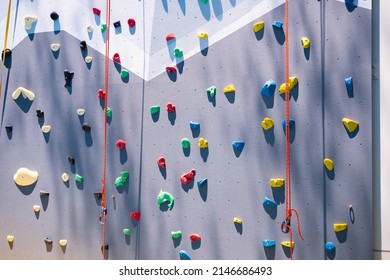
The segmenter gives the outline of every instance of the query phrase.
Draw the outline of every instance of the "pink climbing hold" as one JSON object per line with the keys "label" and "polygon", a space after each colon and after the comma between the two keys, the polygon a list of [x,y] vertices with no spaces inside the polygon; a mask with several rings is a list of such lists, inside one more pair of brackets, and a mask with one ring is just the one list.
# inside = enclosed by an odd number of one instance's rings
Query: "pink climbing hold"
{"label": "pink climbing hold", "polygon": [[135,26],[136,24],[136,22],[134,18],[129,18],[128,21],[129,28],[130,26],[131,28]]}
{"label": "pink climbing hold", "polygon": [[120,62],[121,64],[120,55],[117,53],[116,52],[113,56],[113,60],[114,62],[119,64]]}
{"label": "pink climbing hold", "polygon": [[157,162],[158,166],[162,168],[166,168],[166,162],[164,157],[159,157],[157,160]]}
{"label": "pink climbing hold", "polygon": [[180,179],[182,184],[185,185],[189,184],[195,176],[196,172],[196,170],[195,169],[191,169],[190,171],[182,175],[181,175]]}
{"label": "pink climbing hold", "polygon": [[168,102],[166,106],[166,109],[168,113],[172,113],[175,112],[175,105],[170,102]]}
{"label": "pink climbing hold", "polygon": [[100,16],[101,12],[100,9],[96,8],[94,8],[92,9],[94,14],[98,16]]}
{"label": "pink climbing hold", "polygon": [[170,41],[175,39],[175,35],[172,33],[168,34],[166,37],[166,41]]}
{"label": "pink climbing hold", "polygon": [[99,89],[98,92],[98,96],[100,99],[104,99],[106,94],[104,90],[103,89]]}
{"label": "pink climbing hold", "polygon": [[116,143],[116,147],[121,150],[122,149],[124,149],[126,144],[126,142],[124,140],[120,139],[118,139]]}
{"label": "pink climbing hold", "polygon": [[201,239],[200,235],[198,234],[191,234],[190,237],[191,242],[194,242],[202,240]]}
{"label": "pink climbing hold", "polygon": [[166,72],[167,70],[168,74],[172,74],[177,73],[177,72],[176,68],[171,66],[167,66],[166,68]]}
{"label": "pink climbing hold", "polygon": [[130,212],[130,217],[134,219],[135,221],[139,221],[140,219],[141,213],[138,211],[133,211],[135,212]]}

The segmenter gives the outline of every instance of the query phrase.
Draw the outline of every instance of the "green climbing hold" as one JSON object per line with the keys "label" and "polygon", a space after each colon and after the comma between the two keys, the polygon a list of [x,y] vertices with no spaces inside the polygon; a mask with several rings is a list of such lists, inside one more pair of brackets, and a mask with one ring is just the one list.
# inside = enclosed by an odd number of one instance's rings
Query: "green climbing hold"
{"label": "green climbing hold", "polygon": [[120,187],[124,186],[124,185],[127,180],[129,176],[129,172],[128,171],[125,171],[121,172],[119,177],[117,177],[115,181],[115,185],[116,187]]}
{"label": "green climbing hold", "polygon": [[183,51],[181,49],[177,48],[175,48],[174,51],[174,56],[177,57],[183,57]]}
{"label": "green climbing hold", "polygon": [[101,28],[101,32],[105,32],[106,28],[107,28],[107,24],[106,23],[102,23],[100,27]]}
{"label": "green climbing hold", "polygon": [[182,236],[182,232],[179,230],[177,231],[171,231],[171,237],[177,239],[175,238],[180,238]]}
{"label": "green climbing hold", "polygon": [[173,196],[169,193],[162,190],[160,190],[160,192],[157,197],[157,202],[160,208],[164,203],[168,202],[167,207],[168,205],[169,210],[171,210],[173,208],[174,200]]}
{"label": "green climbing hold", "polygon": [[84,177],[78,174],[76,174],[75,177],[75,181],[82,183],[84,181]]}
{"label": "green climbing hold", "polygon": [[110,118],[112,117],[112,109],[108,107],[106,110],[106,116]]}
{"label": "green climbing hold", "polygon": [[208,2],[208,0],[201,0],[202,3],[207,4]]}
{"label": "green climbing hold", "polygon": [[127,236],[130,236],[131,234],[131,230],[128,228],[124,228],[123,230],[123,234]]}
{"label": "green climbing hold", "polygon": [[212,87],[207,88],[207,95],[208,93],[210,97],[214,97],[216,93],[216,87],[214,86],[210,86]]}
{"label": "green climbing hold", "polygon": [[190,142],[188,138],[184,138],[181,140],[181,144],[183,148],[184,149],[188,149],[190,146]]}
{"label": "green climbing hold", "polygon": [[154,105],[156,106],[151,106],[150,109],[151,114],[155,114],[159,112],[160,110],[160,106],[158,105]]}
{"label": "green climbing hold", "polygon": [[126,69],[122,69],[121,72],[121,78],[125,78],[129,76],[129,71]]}

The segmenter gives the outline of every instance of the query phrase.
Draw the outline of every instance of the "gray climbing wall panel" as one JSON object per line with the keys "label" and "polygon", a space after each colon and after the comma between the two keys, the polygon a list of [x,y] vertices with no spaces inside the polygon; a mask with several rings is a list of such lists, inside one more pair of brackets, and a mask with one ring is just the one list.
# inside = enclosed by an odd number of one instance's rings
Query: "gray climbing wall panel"
{"label": "gray climbing wall panel", "polygon": [[[179,250],[186,250],[193,259],[287,259],[289,251],[279,244],[290,239],[280,228],[285,216],[285,188],[271,188],[270,178],[285,178],[284,98],[278,94],[278,88],[284,81],[284,31],[272,27],[272,21],[284,21],[284,5],[279,6],[187,59],[184,47],[184,59],[176,61],[170,52],[181,42],[165,43],[165,36],[170,32],[183,36],[181,26],[190,25],[194,6],[188,3],[183,16],[172,21],[167,1],[156,2],[154,18],[164,30],[152,34],[151,45],[156,46],[163,41],[177,71],[176,75],[161,74],[150,80],[144,80],[131,73],[128,79],[121,79],[120,67],[111,62],[109,107],[114,111],[108,129],[107,241],[109,245],[109,259],[179,259]],[[104,85],[104,57],[89,46],[87,53],[80,50],[78,39],[62,31],[38,33],[26,38],[14,48],[6,73],[6,89],[2,96],[3,116],[0,138],[1,156],[7,161],[0,169],[1,198],[0,259],[101,259],[102,227],[99,222],[100,201],[93,193],[100,191],[103,165],[103,109],[96,91]],[[371,11],[360,7],[350,10],[340,1],[296,1],[290,1],[290,74],[300,79],[291,96],[291,118],[295,120],[291,146],[292,202],[299,215],[304,242],[298,237],[296,216],[292,220],[295,259],[372,259],[371,190]],[[227,19],[222,7],[238,7],[241,1],[212,1],[212,10],[205,10],[200,3],[195,5],[196,13],[207,19],[213,11],[220,22]],[[12,179],[13,174],[22,166],[39,171],[39,181],[31,187],[17,187]],[[22,100],[14,101],[10,95],[20,85],[36,92],[36,99],[31,103]],[[158,207],[157,197],[161,189],[174,195],[175,203],[171,210]],[[359,121],[359,132],[349,136],[341,121],[344,117]],[[260,94],[261,87],[271,78],[277,85],[275,94],[269,98]],[[129,180],[124,187],[115,188],[114,183],[121,171],[130,171]],[[180,176],[194,168],[196,172],[194,181],[187,185],[181,185]],[[75,72],[71,89],[64,87],[64,69]],[[275,124],[273,129],[264,132],[260,122],[266,117],[272,118]],[[335,172],[326,172],[322,162],[326,156],[335,162]],[[352,76],[354,84],[353,95],[347,93],[343,79]],[[348,223],[348,230],[335,235],[333,223]],[[234,153],[232,141],[246,141],[242,153]],[[334,254],[325,254],[324,245],[329,240],[337,246]],[[251,25],[258,21],[265,21],[264,30],[255,34]],[[304,50],[300,42],[302,35],[311,39],[311,49]],[[278,207],[262,206],[265,195],[274,200]],[[133,222],[128,213],[141,210],[141,221]],[[276,240],[276,247],[264,248],[261,242],[266,239]],[[119,138],[126,141],[126,150],[118,150],[114,144]],[[51,52],[50,43],[62,44],[58,56]],[[48,137],[39,129],[44,124],[51,124],[52,130]],[[191,243],[189,236],[192,232],[201,235],[201,242]],[[200,149],[197,142],[201,137],[208,141],[208,149]],[[235,93],[224,94],[223,87],[234,83]],[[162,156],[166,158],[166,169],[158,168],[157,159]],[[214,98],[207,95],[206,89],[215,85],[217,92]],[[182,239],[172,239],[171,231],[182,230]],[[166,106],[169,101],[175,105],[176,113],[167,113]],[[190,139],[190,149],[182,149],[181,138]],[[85,177],[84,184],[75,183],[74,177],[77,173]],[[85,121],[92,126],[91,133],[84,132],[81,127]],[[200,122],[200,130],[191,130],[189,121]],[[57,244],[60,239],[69,240],[65,251]],[[84,60],[85,55],[93,56],[92,65],[88,68]],[[150,106],[160,105],[160,113],[150,114]],[[70,176],[69,184],[64,184],[61,176],[66,171]],[[86,108],[85,116],[81,119],[76,112],[77,108]],[[124,237],[122,228],[131,228],[131,237]],[[8,233],[16,237],[11,246],[6,240]],[[34,204],[42,205],[38,216],[32,209]],[[45,246],[44,237],[53,239],[53,246]],[[36,116],[36,108],[44,111],[44,119]],[[40,197],[39,190],[49,191],[49,197]],[[234,217],[242,218],[242,225],[233,224]],[[4,132],[7,125],[13,125],[12,134]],[[76,158],[74,167],[68,161],[68,155]],[[205,178],[208,183],[198,186],[197,181]],[[149,52],[159,52],[157,46]]]}

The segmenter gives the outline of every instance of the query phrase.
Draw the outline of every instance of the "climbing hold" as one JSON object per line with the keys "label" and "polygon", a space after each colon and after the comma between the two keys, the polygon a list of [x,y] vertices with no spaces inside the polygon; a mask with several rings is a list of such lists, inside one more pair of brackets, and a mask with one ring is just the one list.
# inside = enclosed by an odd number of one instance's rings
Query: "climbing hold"
{"label": "climbing hold", "polygon": [[181,141],[182,148],[185,149],[189,148],[190,146],[190,142],[188,138],[183,138]]}
{"label": "climbing hold", "polygon": [[200,241],[201,239],[200,235],[198,234],[190,234],[189,239],[190,237],[191,242],[193,242]]}
{"label": "climbing hold", "polygon": [[116,178],[115,182],[115,186],[118,188],[119,187],[123,187],[129,176],[129,172],[127,171],[122,171],[121,173],[120,171],[120,176]]}
{"label": "climbing hold", "polygon": [[259,32],[260,31],[264,28],[265,23],[262,21],[258,22],[257,22],[253,24],[253,29],[255,33]]}
{"label": "climbing hold", "polygon": [[33,208],[34,212],[39,212],[41,207],[39,206],[41,205],[33,205]]}
{"label": "climbing hold", "polygon": [[68,162],[72,165],[76,164],[75,163],[75,161],[74,157],[70,156],[68,156]]}
{"label": "climbing hold", "polygon": [[12,133],[13,129],[13,126],[5,126],[6,132],[8,133]]}
{"label": "climbing hold", "polygon": [[268,130],[272,128],[274,125],[274,121],[270,118],[266,117],[266,119],[265,117],[261,123],[261,125],[264,130]]}
{"label": "climbing hold", "polygon": [[38,173],[37,171],[33,171],[27,168],[23,167],[21,168],[19,168],[15,174],[14,173],[13,179],[17,185],[22,186],[28,186],[34,184],[38,179]]}
{"label": "climbing hold", "polygon": [[347,91],[349,95],[352,95],[353,91],[353,78],[351,77],[347,77],[349,78],[345,78],[345,83]]}
{"label": "climbing hold", "polygon": [[173,74],[177,73],[177,72],[176,68],[171,66],[168,66],[167,65],[166,70],[168,73],[169,74]]}
{"label": "climbing hold", "polygon": [[234,141],[232,144],[234,150],[238,151],[242,151],[245,145],[245,142],[243,141]]}
{"label": "climbing hold", "polygon": [[140,220],[141,212],[137,211],[133,211],[135,212],[130,212],[130,217],[136,221],[138,222]]}
{"label": "climbing hold", "polygon": [[98,15],[96,16],[100,16],[101,13],[100,9],[96,8],[95,6],[92,10],[93,10],[93,14]]}
{"label": "climbing hold", "polygon": [[170,102],[168,102],[166,106],[166,109],[168,113],[172,113],[175,112],[175,105]]}
{"label": "climbing hold", "polygon": [[26,30],[30,30],[32,27],[34,23],[36,23],[38,18],[36,16],[28,15],[26,16],[25,16],[24,20],[25,24],[25,28]]}
{"label": "climbing hold", "polygon": [[193,129],[199,129],[200,127],[200,123],[192,121],[190,121],[190,128]]}
{"label": "climbing hold", "polygon": [[356,7],[357,7],[357,4],[358,0],[345,0],[345,4],[349,6]]}
{"label": "climbing hold", "polygon": [[328,158],[325,158],[323,161],[324,164],[326,168],[330,171],[334,169],[334,164],[332,160]]}
{"label": "climbing hold", "polygon": [[335,250],[335,244],[332,242],[327,242],[324,247],[325,247],[325,251],[329,253],[334,252]]}
{"label": "climbing hold", "polygon": [[152,115],[158,113],[160,110],[160,106],[159,105],[155,105],[150,107],[150,112]]}
{"label": "climbing hold", "polygon": [[174,51],[174,55],[176,58],[183,57],[183,51],[181,49],[177,48],[175,48]]}
{"label": "climbing hold", "polygon": [[48,196],[49,194],[49,192],[42,190],[40,190],[40,196]]}
{"label": "climbing hold", "polygon": [[87,27],[86,28],[88,33],[92,33],[93,31],[93,26],[91,25],[87,25]]}
{"label": "climbing hold", "polygon": [[112,116],[112,109],[109,107],[107,107],[106,110],[106,114],[107,118],[111,118]]}
{"label": "climbing hold", "polygon": [[39,117],[43,117],[44,116],[44,112],[42,110],[38,109],[36,111],[36,116]]}
{"label": "climbing hold", "polygon": [[81,108],[77,109],[76,113],[77,111],[77,115],[82,116],[85,114],[85,109]]}
{"label": "climbing hold", "polygon": [[210,95],[210,97],[214,97],[216,93],[216,87],[214,86],[210,86],[212,87],[207,88],[207,90],[206,90],[208,95]]}
{"label": "climbing hold", "polygon": [[89,64],[90,63],[93,61],[93,57],[91,56],[86,56],[85,58],[85,62]]}
{"label": "climbing hold", "polygon": [[122,139],[118,139],[116,142],[116,147],[121,150],[122,149],[124,149],[126,144],[126,142]]}
{"label": "climbing hold", "polygon": [[99,89],[98,92],[98,98],[100,99],[104,99],[106,95],[105,91],[103,89]]}
{"label": "climbing hold", "polygon": [[207,4],[208,2],[208,0],[201,0],[202,3]]}
{"label": "climbing hold", "polygon": [[198,141],[198,147],[202,149],[204,148],[208,148],[208,141],[206,139],[202,138],[201,137]]}
{"label": "climbing hold", "polygon": [[271,24],[275,27],[278,28],[282,28],[283,26],[283,22],[279,21],[275,21]]}
{"label": "climbing hold", "polygon": [[131,230],[128,228],[124,228],[122,232],[123,232],[124,235],[129,236],[131,235]]}
{"label": "climbing hold", "polygon": [[7,241],[10,243],[14,242],[14,236],[12,235],[7,235]]}
{"label": "climbing hold", "polygon": [[57,52],[60,48],[61,45],[58,43],[52,43],[50,46],[50,47],[53,52]]}
{"label": "climbing hold", "polygon": [[166,41],[170,41],[175,39],[175,35],[172,33],[168,34],[166,37]]}
{"label": "climbing hold", "polygon": [[85,123],[82,125],[82,129],[86,132],[89,132],[91,130],[91,126],[87,123]]}
{"label": "climbing hold", "polygon": [[136,24],[136,22],[134,18],[129,18],[127,22],[129,26],[129,27],[133,28]]}
{"label": "climbing hold", "polygon": [[170,210],[171,210],[174,204],[174,200],[173,196],[169,193],[162,190],[161,189],[157,197],[157,202],[160,208],[161,206],[161,205],[167,202],[169,203],[167,205]]}
{"label": "climbing hold", "polygon": [[63,182],[67,182],[69,179],[69,175],[67,173],[63,173],[61,176],[61,177],[63,181]]}
{"label": "climbing hold", "polygon": [[242,219],[240,219],[236,217],[234,217],[233,222],[236,224],[240,224],[241,226],[242,222]]}
{"label": "climbing hold", "polygon": [[157,160],[157,162],[158,166],[162,168],[166,168],[166,162],[164,157],[159,157]]}
{"label": "climbing hold", "polygon": [[68,71],[69,70],[64,70],[65,83],[65,87],[71,87],[72,80],[74,76],[74,72]]}
{"label": "climbing hold", "polygon": [[306,49],[310,47],[310,39],[306,37],[302,37],[301,40],[302,45],[304,49]]}
{"label": "climbing hold", "polygon": [[177,231],[171,231],[171,237],[177,239],[175,238],[180,238],[182,236],[182,232],[179,230]]}
{"label": "climbing hold", "polygon": [[208,34],[205,32],[198,32],[197,34],[198,38],[203,39],[208,39]]}
{"label": "climbing hold", "polygon": [[190,256],[189,255],[186,251],[182,250],[179,252],[180,259],[183,260],[191,260]]}
{"label": "climbing hold", "polygon": [[84,181],[84,177],[78,174],[76,174],[75,177],[75,181],[81,183]]}
{"label": "climbing hold", "polygon": [[346,118],[344,118],[343,117],[342,122],[348,131],[351,133],[355,131],[359,125],[360,124],[356,121],[351,119]]}
{"label": "climbing hold", "polygon": [[284,184],[284,179],[280,178],[272,178],[271,180],[270,178],[270,183],[271,187],[282,187]]}
{"label": "climbing hold", "polygon": [[12,97],[15,101],[22,93],[23,96],[31,101],[33,101],[35,98],[35,94],[31,91],[28,90],[23,87],[19,87],[12,93]]}
{"label": "climbing hold", "polygon": [[223,88],[224,93],[230,93],[235,92],[235,88],[233,84],[230,84]]}
{"label": "climbing hold", "polygon": [[57,12],[53,11],[50,15],[50,18],[55,21],[56,20],[58,20],[59,16]]}
{"label": "climbing hold", "polygon": [[265,197],[263,201],[263,205],[266,206],[277,206],[276,202],[273,200],[272,200],[266,196]]}
{"label": "climbing hold", "polygon": [[347,223],[335,223],[334,226],[334,230],[335,232],[339,232],[343,231],[347,229],[348,225]]}
{"label": "climbing hold", "polygon": [[67,244],[67,240],[66,239],[63,239],[59,240],[59,243],[61,247],[65,247]]}
{"label": "climbing hold", "polygon": [[[295,86],[296,84],[297,86],[298,81],[298,77],[294,76],[293,77],[289,77],[289,90],[291,91]],[[284,94],[286,91],[286,83],[283,83],[279,88],[279,94]]]}
{"label": "climbing hold", "polygon": [[4,58],[5,59],[11,56],[12,54],[12,50],[11,50],[7,48],[6,48],[4,52],[4,50],[2,51],[0,59],[3,60],[3,56]]}
{"label": "climbing hold", "polygon": [[[289,126],[291,130],[295,125],[295,121],[291,119],[289,121]],[[282,120],[282,125],[284,131],[286,128],[286,120]]]}
{"label": "climbing hold", "polygon": [[185,185],[189,184],[192,181],[196,174],[196,170],[195,169],[191,169],[190,171],[181,175],[180,179],[182,184]]}
{"label": "climbing hold", "polygon": [[272,96],[274,94],[276,87],[276,82],[271,79],[264,84],[261,90],[261,94],[265,96]]}
{"label": "climbing hold", "polygon": [[113,61],[116,63],[120,64],[121,62],[121,61],[119,53],[115,53],[113,56]]}
{"label": "climbing hold", "polygon": [[105,23],[101,23],[100,27],[101,31],[101,32],[105,32],[107,27],[107,24]]}
{"label": "climbing hold", "polygon": [[113,25],[116,29],[117,28],[121,27],[121,22],[119,21],[117,21],[113,23]]}
{"label": "climbing hold", "polygon": [[275,240],[263,240],[262,243],[264,247],[270,247],[275,246],[276,243]]}
{"label": "climbing hold", "polygon": [[197,186],[200,187],[204,185],[206,184],[204,183],[206,183],[208,179],[206,178],[202,179],[197,181]]}
{"label": "climbing hold", "polygon": [[41,127],[41,131],[44,133],[49,133],[51,130],[51,125],[44,125]]}
{"label": "climbing hold", "polygon": [[290,247],[294,248],[294,244],[296,243],[288,241],[284,241],[282,242],[281,243],[282,246],[292,248]]}
{"label": "climbing hold", "polygon": [[86,41],[82,40],[84,41],[81,41],[79,45],[82,50],[85,50],[87,46],[87,45]]}
{"label": "climbing hold", "polygon": [[129,71],[126,69],[121,69],[121,78],[125,78],[129,76]]}
{"label": "climbing hold", "polygon": [[48,237],[45,237],[44,240],[45,243],[48,244],[52,244],[52,240]]}

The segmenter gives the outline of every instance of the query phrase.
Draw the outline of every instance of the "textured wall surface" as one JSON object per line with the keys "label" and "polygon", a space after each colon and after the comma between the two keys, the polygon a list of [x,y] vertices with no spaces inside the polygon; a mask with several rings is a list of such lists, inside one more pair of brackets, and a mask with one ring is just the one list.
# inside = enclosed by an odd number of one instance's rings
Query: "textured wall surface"
{"label": "textured wall surface", "polygon": [[[284,5],[269,5],[267,13],[215,40],[205,24],[214,21],[221,25],[234,25],[229,16],[236,9],[250,14],[251,1],[212,1],[206,6],[199,1],[185,2],[156,1],[153,12],[138,15],[135,33],[115,34],[114,28],[112,36],[135,36],[144,52],[136,51],[130,62],[144,63],[132,69],[138,69],[127,78],[120,78],[121,65],[110,63],[109,107],[114,111],[108,126],[107,198],[108,202],[107,231],[109,259],[179,259],[179,250],[186,250],[193,259],[287,259],[289,252],[279,244],[290,237],[279,229],[285,217],[285,188],[270,188],[270,178],[285,178],[285,137],[281,122],[285,117],[285,103],[277,88],[284,82],[285,52],[285,30],[272,27],[273,20],[284,21]],[[104,55],[89,45],[86,52],[79,48],[80,41],[89,39],[75,37],[65,30],[43,31],[30,34],[13,47],[12,60],[7,60],[3,81],[0,142],[1,158],[6,160],[0,169],[0,196],[1,202],[0,259],[101,259],[102,227],[99,222],[100,202],[94,193],[100,191],[103,165],[103,104],[96,92],[104,86]],[[292,205],[298,212],[304,241],[298,237],[296,216],[292,220],[295,259],[372,259],[371,143],[371,10],[363,7],[352,9],[341,1],[296,1],[290,1],[290,76],[298,76],[299,82],[291,96],[291,117],[296,123],[292,131],[291,158]],[[16,186],[12,176],[20,166],[40,172],[37,183],[28,187]],[[157,196],[161,189],[172,194],[176,201],[171,211],[157,206]],[[37,94],[33,103],[24,99],[13,100],[10,95],[20,85]],[[341,121],[345,117],[360,121],[357,135],[348,134]],[[165,36],[172,32],[181,37],[194,36],[197,50],[193,52],[193,45],[179,39],[167,44]],[[277,83],[275,94],[268,98],[260,94],[261,88],[269,78]],[[194,181],[188,185],[181,185],[180,176],[193,168],[197,170]],[[129,179],[124,187],[115,188],[114,181],[121,171],[129,171]],[[74,71],[72,87],[64,87],[64,69]],[[266,117],[273,118],[275,127],[265,132],[260,123]],[[326,156],[335,162],[334,172],[326,172],[322,162]],[[333,231],[333,223],[348,223],[348,230],[338,234]],[[323,245],[330,240],[337,246],[334,254],[326,254]],[[353,94],[347,92],[343,79],[352,76],[354,84]],[[197,31],[209,32],[209,41],[206,45],[195,36]],[[164,71],[167,60],[177,68],[177,75],[169,75]],[[244,149],[238,154],[232,148],[232,141],[245,141]],[[264,30],[255,34],[251,25],[258,21],[265,21]],[[304,50],[301,44],[302,35],[311,39],[311,49]],[[265,195],[274,200],[278,207],[262,206]],[[130,218],[129,212],[141,210],[141,219],[137,223]],[[125,150],[118,150],[114,144],[120,138],[127,142]],[[166,169],[159,168],[155,160],[162,156],[166,158]],[[276,240],[276,247],[263,248],[262,240]],[[184,57],[180,59],[173,57],[174,47],[183,49]],[[189,236],[192,232],[202,236],[201,242],[191,243]],[[235,84],[235,93],[225,94],[222,89],[229,84]],[[198,138],[208,139],[208,149],[198,148]],[[217,92],[214,98],[207,95],[206,88],[215,85]],[[177,107],[175,113],[168,113],[165,106],[170,101]],[[171,239],[171,231],[182,230],[182,239]],[[182,149],[181,138],[188,138],[191,144],[190,149]],[[50,50],[50,43],[61,43],[59,54]],[[49,135],[42,134],[41,127],[46,124],[53,126]],[[200,122],[200,130],[190,130],[190,121]],[[159,114],[151,115],[150,106],[160,105]],[[91,132],[84,132],[81,127],[85,121],[92,126]],[[66,185],[60,177],[65,171],[71,176]],[[59,239],[68,239],[68,244],[65,249],[58,245]],[[15,26],[23,25],[24,14],[19,14]],[[85,177],[82,184],[74,181],[76,173]],[[88,55],[93,57],[92,65],[87,65],[83,59]],[[79,107],[86,110],[84,117],[79,117],[76,112]],[[122,228],[131,228],[131,237],[123,235]],[[45,246],[44,237],[53,239],[53,246]],[[36,116],[36,109],[44,110],[44,119]],[[35,204],[42,206],[39,215],[32,210]],[[243,220],[242,225],[233,224],[234,216]],[[6,235],[14,235],[15,241],[8,244]],[[153,62],[152,52],[164,58]],[[75,166],[68,163],[68,156],[75,157]],[[205,178],[207,183],[198,187],[197,181]],[[13,133],[7,133],[5,127],[13,125]],[[40,196],[40,190],[48,191],[50,196]],[[147,20],[152,14],[154,19],[152,26]],[[113,44],[110,50],[124,49]],[[193,17],[202,18],[200,25]],[[125,31],[124,14],[121,21]],[[61,23],[70,19],[61,17]]]}

